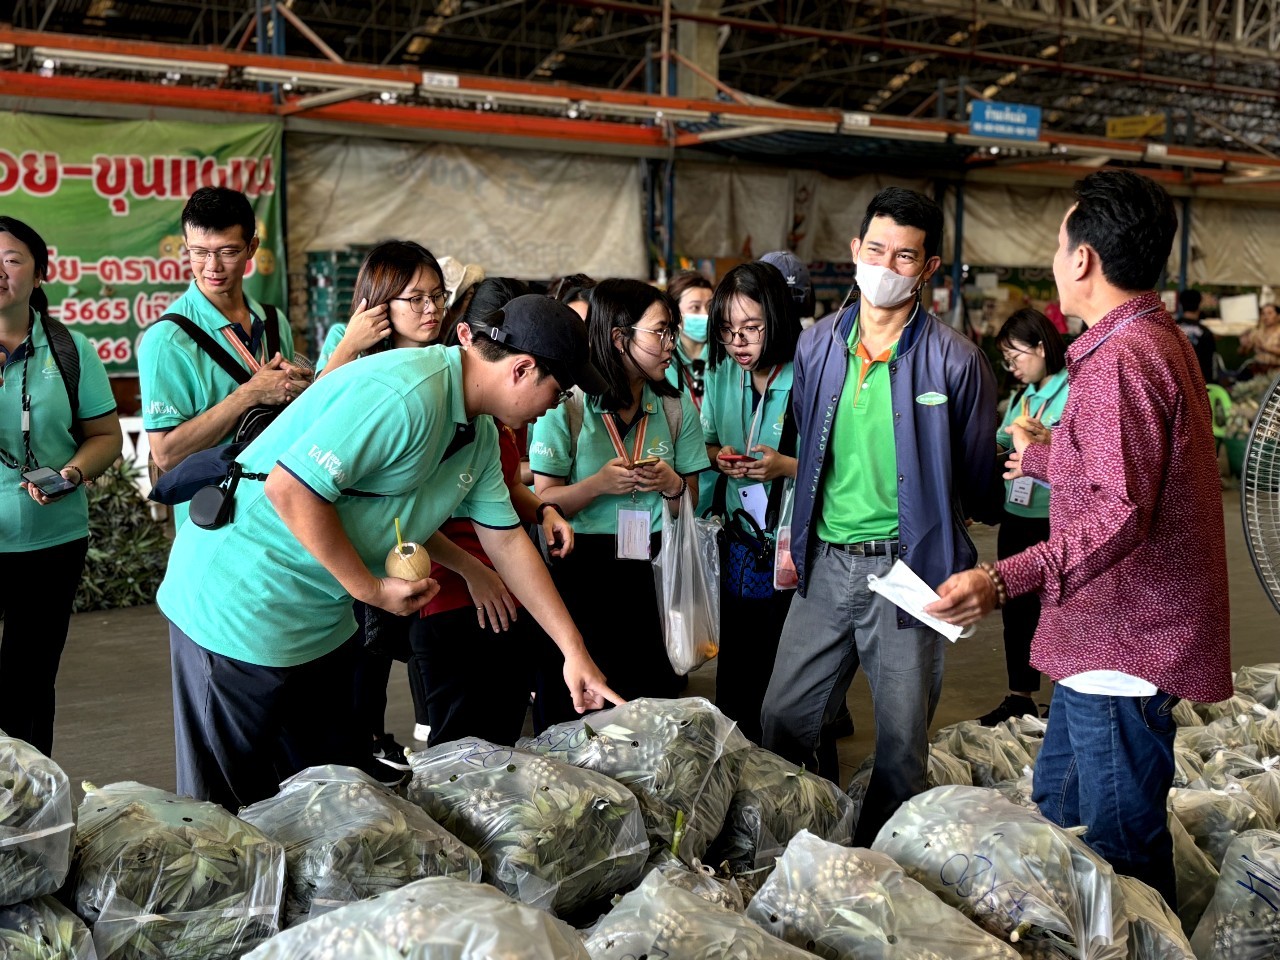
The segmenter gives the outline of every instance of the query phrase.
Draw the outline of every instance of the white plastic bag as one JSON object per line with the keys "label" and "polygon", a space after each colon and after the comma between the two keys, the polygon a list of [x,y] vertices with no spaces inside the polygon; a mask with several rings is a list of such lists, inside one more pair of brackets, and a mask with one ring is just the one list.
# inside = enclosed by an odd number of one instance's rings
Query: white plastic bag
{"label": "white plastic bag", "polygon": [[513,901],[492,887],[449,877],[433,877],[414,882],[394,891],[346,906],[281,933],[246,956],[245,960],[503,960],[590,960],[574,930],[545,911]]}
{"label": "white plastic bag", "polygon": [[677,674],[686,674],[717,655],[719,646],[720,604],[719,521],[696,517],[690,492],[687,487],[681,498],[679,516],[674,516],[668,502],[664,499],[660,550],[653,562],[654,573],[668,657]]}
{"label": "white plastic bag", "polygon": [[58,765],[25,741],[7,737],[0,731],[0,905],[14,904],[56,891],[64,883],[70,866],[75,830],[73,802],[68,778]]}
{"label": "white plastic bag", "polygon": [[27,902],[0,908],[0,958],[7,960],[96,960],[97,956],[89,930],[77,916],[52,897],[39,897]]}
{"label": "white plastic bag", "polygon": [[1202,960],[1271,960],[1280,951],[1280,832],[1254,830],[1242,833],[1231,842],[1223,862],[1221,876],[1212,900],[1191,939],[1195,955]]}
{"label": "white plastic bag", "polygon": [[1116,878],[1124,894],[1124,910],[1129,923],[1129,960],[1196,960],[1191,948],[1180,926],[1178,917],[1153,888],[1133,878],[1120,875]]}

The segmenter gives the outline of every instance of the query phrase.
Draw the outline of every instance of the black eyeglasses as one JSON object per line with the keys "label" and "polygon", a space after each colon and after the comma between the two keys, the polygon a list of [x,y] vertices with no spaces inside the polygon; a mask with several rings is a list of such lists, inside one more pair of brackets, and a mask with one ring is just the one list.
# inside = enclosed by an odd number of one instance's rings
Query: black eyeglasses
{"label": "black eyeglasses", "polygon": [[758,344],[762,338],[764,331],[763,326],[750,325],[736,329],[726,326],[719,327],[718,336],[721,342],[725,344],[731,344],[738,340],[745,344]]}
{"label": "black eyeglasses", "polygon": [[425,313],[425,304],[429,299],[437,310],[443,309],[448,296],[447,291],[441,291],[433,294],[410,297],[395,297],[390,299],[394,301],[407,303],[411,311],[417,314]]}

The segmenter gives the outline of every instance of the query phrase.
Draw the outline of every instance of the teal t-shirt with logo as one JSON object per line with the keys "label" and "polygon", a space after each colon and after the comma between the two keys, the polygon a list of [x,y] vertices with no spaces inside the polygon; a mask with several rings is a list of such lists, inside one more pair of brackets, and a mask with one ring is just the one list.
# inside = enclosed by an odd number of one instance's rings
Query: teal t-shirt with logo
{"label": "teal t-shirt with logo", "polygon": [[[728,446],[740,453],[750,454],[749,445],[762,444],[778,449],[789,406],[793,377],[793,364],[784,363],[761,399],[758,408],[753,409],[753,389],[751,383],[751,373],[727,359],[708,371],[701,417],[704,441],[707,445]],[[726,509],[730,512],[741,504],[739,489],[760,482],[755,480],[727,478]],[[756,420],[757,410],[759,414],[754,439],[748,444],[747,436]],[[710,504],[710,500],[700,503],[700,509]]]}
{"label": "teal t-shirt with logo", "polygon": [[[587,396],[584,400],[582,427],[573,453],[567,407],[562,405],[550,411],[532,425],[529,435],[529,461],[534,473],[565,479],[567,484],[575,484],[593,475],[617,455],[602,417],[602,409],[594,398]],[[710,468],[698,415],[687,392],[681,392],[681,423],[678,437],[672,438],[662,399],[646,383],[639,408],[647,414],[643,456],[657,456],[671,464],[678,474],[689,475]],[[652,532],[661,530],[661,495],[654,491],[632,495],[606,495],[598,497],[571,518],[576,533],[588,534],[617,534],[617,508],[624,506],[650,510]],[[630,456],[637,426],[633,426],[622,440]]]}
{"label": "teal t-shirt with logo", "polygon": [[[1068,396],[1068,374],[1065,368],[1047,379],[1042,386],[1030,385],[1016,401],[1012,395],[997,435],[997,445],[1012,450],[1013,442],[1008,428],[1023,411],[1024,400],[1029,415],[1037,416],[1045,426],[1051,428],[1059,422]],[[1013,481],[1005,481],[1005,511],[1019,516],[1031,518],[1049,518],[1050,491],[1048,487],[1038,482],[1033,482],[1029,505],[1016,504],[1008,498]]]}
{"label": "teal t-shirt with logo", "polygon": [[[519,526],[502,474],[496,426],[488,416],[468,422],[464,407],[459,348],[430,347],[419,350],[391,350],[339,368],[306,390],[239,457],[246,472],[267,474],[278,464],[323,499],[334,504],[349,539],[368,568],[382,576],[386,555],[395,543],[394,520],[399,516],[404,538],[423,543],[451,516],[467,517],[484,526],[503,528]],[[267,499],[262,482],[245,480],[236,492],[234,522],[214,531],[187,524],[179,530],[157,601],[163,613],[199,645],[221,655],[261,665],[286,667],[308,662],[336,649],[355,632],[351,598],[333,576],[298,542]]]}
{"label": "teal t-shirt with logo", "polygon": [[[4,367],[0,395],[0,445],[20,464],[26,459],[22,433],[22,385],[24,364],[30,398],[30,435],[32,454],[40,465],[60,472],[79,447],[71,431],[73,418],[65,383],[45,335],[41,317],[37,314],[31,333],[32,353],[28,359],[25,348],[19,348]],[[63,544],[88,536],[87,496],[83,485],[48,505],[39,505],[21,486],[21,470],[0,466],[0,553],[24,552]],[[84,422],[115,412],[116,405],[106,370],[91,343],[79,332],[71,330],[80,365],[77,417]]]}
{"label": "teal t-shirt with logo", "polygon": [[346,333],[347,323],[337,323],[330,328],[326,336],[318,359],[315,364],[315,374],[319,375],[327,365],[334,352]]}

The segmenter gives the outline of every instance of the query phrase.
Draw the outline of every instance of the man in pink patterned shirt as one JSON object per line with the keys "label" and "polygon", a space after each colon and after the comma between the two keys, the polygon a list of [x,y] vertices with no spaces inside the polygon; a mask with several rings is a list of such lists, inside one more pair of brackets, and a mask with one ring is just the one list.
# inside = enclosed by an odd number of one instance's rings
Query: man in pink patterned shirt
{"label": "man in pink patterned shirt", "polygon": [[1085,841],[1121,873],[1140,878],[1176,905],[1171,838],[1166,825],[1166,798],[1174,776],[1172,708],[1180,698],[1212,703],[1232,695],[1225,533],[1209,403],[1194,351],[1153,291],[1177,230],[1172,201],[1161,186],[1131,171],[1100,171],[1075,184],[1076,203],[1064,217],[1053,267],[1064,313],[1081,317],[1089,329],[1067,351],[1071,391],[1063,416],[1051,433],[1034,423],[1012,429],[1015,446],[1006,479],[1026,475],[1051,486],[1050,539],[1012,557],[953,576],[938,589],[942,599],[928,611],[958,625],[974,623],[1007,598],[1037,591],[1044,607],[1032,650],[1032,664],[1056,681],[1046,738],[1035,767],[1033,797],[1044,816],[1063,826],[1086,825]]}

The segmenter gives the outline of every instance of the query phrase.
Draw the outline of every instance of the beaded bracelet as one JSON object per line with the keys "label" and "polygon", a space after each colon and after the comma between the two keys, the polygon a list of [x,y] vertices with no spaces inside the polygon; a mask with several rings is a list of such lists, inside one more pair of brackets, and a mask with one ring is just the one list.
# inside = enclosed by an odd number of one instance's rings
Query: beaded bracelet
{"label": "beaded bracelet", "polygon": [[667,501],[675,501],[680,499],[687,488],[687,479],[681,475],[681,483],[679,488],[675,494],[670,496],[659,490],[660,495]]}
{"label": "beaded bracelet", "polygon": [[984,572],[993,584],[996,592],[995,609],[1003,608],[1007,602],[1008,598],[1007,586],[1000,572],[989,562],[978,563],[978,568]]}
{"label": "beaded bracelet", "polygon": [[77,485],[83,485],[86,481],[86,477],[82,469],[73,464],[67,464],[63,469],[70,469],[75,470],[78,476]]}

